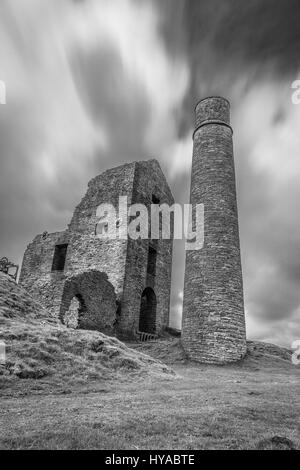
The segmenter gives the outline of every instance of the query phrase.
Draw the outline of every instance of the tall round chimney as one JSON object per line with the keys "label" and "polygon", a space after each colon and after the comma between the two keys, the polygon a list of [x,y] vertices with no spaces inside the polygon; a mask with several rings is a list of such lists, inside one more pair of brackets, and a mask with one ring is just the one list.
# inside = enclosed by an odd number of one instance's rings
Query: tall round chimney
{"label": "tall round chimney", "polygon": [[202,249],[186,251],[182,336],[183,346],[189,358],[196,361],[207,363],[225,363],[241,359],[246,351],[246,339],[244,309],[242,271],[241,266],[235,176],[233,152],[232,131],[230,124],[230,103],[222,97],[211,97],[201,100],[196,107],[196,122],[194,138],[190,201],[194,208],[196,204],[204,204],[204,244]]}

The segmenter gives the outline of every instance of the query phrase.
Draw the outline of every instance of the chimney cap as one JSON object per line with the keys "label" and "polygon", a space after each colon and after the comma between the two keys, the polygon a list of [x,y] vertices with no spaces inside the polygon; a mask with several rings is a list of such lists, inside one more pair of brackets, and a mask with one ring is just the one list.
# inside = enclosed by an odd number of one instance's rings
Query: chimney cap
{"label": "chimney cap", "polygon": [[230,101],[226,98],[219,95],[210,95],[212,96],[208,96],[201,99],[197,102],[194,108],[196,110],[199,104],[204,101],[209,100],[215,99],[220,100],[226,101],[229,105],[230,107]]}
{"label": "chimney cap", "polygon": [[200,100],[197,104],[195,108],[196,120],[196,129],[204,123],[217,123],[224,124],[230,126],[230,103],[227,99],[220,96],[210,96]]}

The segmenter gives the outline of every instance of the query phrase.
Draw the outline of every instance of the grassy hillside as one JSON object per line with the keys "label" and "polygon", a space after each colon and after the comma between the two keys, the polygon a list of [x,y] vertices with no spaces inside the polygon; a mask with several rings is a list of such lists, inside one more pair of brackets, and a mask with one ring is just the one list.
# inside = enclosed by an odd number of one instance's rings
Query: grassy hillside
{"label": "grassy hillside", "polygon": [[0,364],[0,396],[8,390],[12,393],[28,393],[31,389],[46,390],[55,389],[66,390],[74,386],[90,386],[93,381],[99,384],[112,380],[122,381],[131,378],[137,380],[141,379],[148,374],[167,374],[172,376],[172,371],[166,366],[157,360],[138,351],[134,351],[118,340],[95,331],[73,330],[67,328],[48,317],[47,312],[19,286],[10,278],[0,273],[0,340],[5,342],[7,355],[5,364]]}
{"label": "grassy hillside", "polygon": [[190,449],[300,449],[300,403],[299,390],[300,368],[292,364],[289,351],[272,345],[249,342],[247,357],[239,363],[222,366],[203,365],[187,362],[179,340],[169,337],[156,342],[126,345],[113,338],[91,331],[70,330],[47,318],[47,312],[12,281],[0,275],[0,339],[7,343],[7,362],[0,367],[0,390],[1,402],[0,425],[0,449]]}
{"label": "grassy hillside", "polygon": [[[236,366],[239,368],[256,369],[263,368],[286,367],[290,370],[294,370],[295,368],[292,363],[291,358],[292,353],[290,350],[272,344],[252,341],[247,341],[247,353],[244,359],[232,365],[232,367]],[[147,354],[169,365],[188,363],[187,359],[179,338],[175,338],[170,336],[167,336],[159,341],[155,341],[144,343],[126,343],[132,348],[136,350]]]}

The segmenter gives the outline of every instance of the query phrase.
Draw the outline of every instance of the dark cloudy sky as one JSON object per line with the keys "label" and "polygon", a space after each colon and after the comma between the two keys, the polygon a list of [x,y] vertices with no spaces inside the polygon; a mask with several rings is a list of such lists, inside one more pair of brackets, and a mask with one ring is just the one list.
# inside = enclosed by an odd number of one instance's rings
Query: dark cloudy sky
{"label": "dark cloudy sky", "polygon": [[[291,83],[300,77],[300,0],[0,0],[0,79],[7,83],[7,105],[0,105],[0,253],[20,262],[25,246],[37,233],[64,229],[90,178],[107,168],[124,162],[156,157],[160,162],[178,202],[188,202],[189,178],[192,149],[193,108],[196,100],[207,95],[220,94],[231,100],[237,178],[248,337],[289,345],[300,336],[300,220],[298,208],[300,197],[300,107],[291,103]],[[179,324],[182,295],[182,245],[176,245],[173,274],[172,323]]]}

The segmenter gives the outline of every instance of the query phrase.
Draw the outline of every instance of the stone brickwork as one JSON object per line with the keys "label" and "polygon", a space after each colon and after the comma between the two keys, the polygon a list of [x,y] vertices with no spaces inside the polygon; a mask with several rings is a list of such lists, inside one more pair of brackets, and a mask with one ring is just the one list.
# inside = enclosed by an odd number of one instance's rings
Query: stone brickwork
{"label": "stone brickwork", "polygon": [[[119,196],[127,196],[129,205],[135,203],[144,203],[149,209],[154,196],[162,203],[173,204],[173,197],[157,160],[149,160],[142,162],[133,162],[106,171],[89,182],[87,192],[75,210],[67,229],[63,232],[38,235],[28,246],[24,256],[19,283],[35,296],[47,309],[53,317],[61,317],[62,300],[65,292],[65,288],[74,277],[96,270],[100,275],[107,274],[107,280],[115,290],[112,294],[115,304],[114,312],[110,305],[108,314],[110,318],[109,329],[114,325],[113,332],[121,337],[134,337],[139,328],[143,293],[147,287],[152,289],[156,299],[155,332],[159,335],[168,324],[171,281],[172,251],[172,240],[117,239],[97,238],[96,227],[99,220],[96,214],[97,208],[100,204],[108,203],[114,205],[118,210]],[[95,319],[95,308],[87,307],[90,303],[85,301],[84,295],[92,298],[93,287],[81,290],[82,300],[87,312],[85,319],[89,315],[94,325]],[[97,328],[102,330],[107,325],[99,296],[95,284],[95,302],[99,304],[99,319]],[[147,266],[150,245],[156,250],[155,265],[155,275],[149,275]],[[60,253],[66,255],[64,262],[59,259]],[[86,320],[81,326],[88,327]],[[62,265],[64,269],[53,269]]]}
{"label": "stone brickwork", "polygon": [[[131,268],[126,270],[124,282],[123,301],[122,316],[120,320],[120,327],[122,331],[126,331],[128,327],[130,330],[126,332],[139,329],[142,297],[146,288],[152,289],[156,298],[156,311],[155,332],[160,333],[169,323],[169,313],[171,282],[172,252],[173,244],[173,230],[171,230],[171,238],[168,240],[159,240],[143,239],[136,240],[128,239],[127,258],[126,264]],[[132,200],[133,203],[141,203],[145,205],[150,213],[150,206],[152,203],[153,195],[155,200],[159,200],[160,204],[166,203],[171,206],[174,202],[173,196],[157,161],[150,159],[151,165],[147,162],[138,162],[136,165],[135,178],[133,187]],[[151,248],[156,251],[156,264],[155,275],[148,274],[148,259]],[[149,235],[150,233],[150,218],[149,220]]]}
{"label": "stone brickwork", "polygon": [[[114,286],[108,281],[107,274],[92,270],[74,276],[67,279],[64,285],[64,289],[61,301],[60,314],[61,321],[65,324],[65,315],[77,317],[77,327],[83,329],[98,330],[108,334],[113,334],[116,320],[116,296]],[[73,302],[75,298],[77,302]]]}
{"label": "stone brickwork", "polygon": [[58,317],[66,274],[64,271],[52,271],[53,258],[56,245],[65,243],[70,240],[65,232],[57,232],[50,234],[45,232],[44,234],[36,236],[32,243],[29,244],[25,252],[20,275],[19,284],[32,294],[35,298],[43,304],[51,316]]}
{"label": "stone brickwork", "polygon": [[246,343],[242,275],[241,266],[235,176],[233,154],[232,131],[230,124],[230,106],[228,101],[219,97],[211,97],[199,102],[196,108],[196,129],[194,133],[194,144],[191,181],[190,200],[192,204],[204,204],[204,249],[186,252],[182,337],[184,348],[190,358],[197,361],[209,363],[223,363],[237,360],[243,357],[246,352]]}

